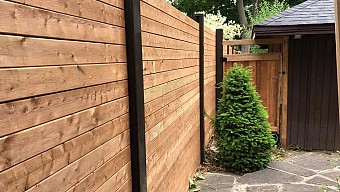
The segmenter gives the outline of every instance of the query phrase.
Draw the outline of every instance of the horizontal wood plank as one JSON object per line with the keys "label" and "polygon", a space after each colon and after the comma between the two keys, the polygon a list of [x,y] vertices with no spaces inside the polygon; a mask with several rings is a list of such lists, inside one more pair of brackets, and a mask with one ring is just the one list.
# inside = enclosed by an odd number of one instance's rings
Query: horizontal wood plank
{"label": "horizontal wood plank", "polygon": [[191,27],[198,30],[199,28],[199,27],[198,23],[177,9],[166,2],[157,0],[141,0],[144,2],[148,4],[153,6],[153,7],[157,8],[167,14],[177,19]]}
{"label": "horizontal wood plank", "polygon": [[142,32],[142,42],[143,46],[155,47],[160,48],[168,48],[173,49],[184,50],[199,51],[199,45],[191,43],[184,41],[171,38],[158,35],[150,33],[144,32]]}
{"label": "horizontal wood plank", "polygon": [[29,0],[31,1],[23,0],[12,0],[10,1],[21,3],[32,6],[53,11],[70,15],[91,20],[103,22],[109,24],[125,27],[125,21],[123,0],[115,0],[110,2],[113,4],[108,4],[95,0],[66,0],[62,1],[48,0],[40,1],[42,0]]}
{"label": "horizontal wood plank", "polygon": [[[79,89],[43,96],[30,98],[28,99],[0,104],[0,116],[2,117],[0,120],[0,137],[6,135],[32,127],[67,115],[87,109],[128,95],[128,85],[127,81],[119,81],[116,82]],[[16,120],[20,118],[20,122]]]}
{"label": "horizontal wood plank", "polygon": [[153,74],[144,76],[144,87],[145,89],[159,85],[177,79],[196,73],[199,71],[198,66],[193,66],[195,67],[184,68],[176,70],[168,71],[160,73]]}
{"label": "horizontal wood plank", "polygon": [[110,178],[99,188],[95,191],[102,192],[113,191],[117,191],[131,176],[131,163],[129,163],[126,165],[121,169],[114,175]]}
{"label": "horizontal wood plank", "polygon": [[281,56],[281,54],[279,53],[268,53],[264,54],[244,54],[228,55],[224,55],[224,58],[227,58],[227,61],[230,62],[235,62],[240,61],[238,62],[247,61],[254,61],[259,60],[263,61],[268,60],[279,60]]}
{"label": "horizontal wood plank", "polygon": [[198,94],[198,90],[196,87],[185,94],[168,104],[159,110],[150,115],[151,116],[146,117],[145,121],[146,129],[147,132],[151,129],[158,125],[166,127],[166,126],[164,123],[165,120],[172,115],[173,117],[173,112],[174,112],[184,105],[185,103],[186,102],[196,95]]}
{"label": "horizontal wood plank", "polygon": [[0,154],[0,172],[23,161],[47,150],[92,129],[128,112],[128,98],[126,97],[121,99],[110,102],[87,110],[63,117],[63,118],[52,121],[14,134],[0,138],[0,148],[7,149]]}
{"label": "horizontal wood plank", "polygon": [[[123,173],[118,171],[125,167],[124,166],[128,165],[130,161],[130,147],[128,146],[122,151],[110,160],[101,166],[96,170],[87,176],[74,186],[68,190],[66,191],[69,192],[75,192],[94,191],[104,184],[108,178],[115,176],[121,177]],[[118,181],[114,181],[118,188],[121,185],[118,185]],[[128,176],[131,176],[130,172]],[[112,179],[110,182],[113,183]],[[123,186],[124,184],[119,183]]]}
{"label": "horizontal wood plank", "polygon": [[[48,191],[52,189],[56,191],[65,191],[70,188],[77,183],[86,176],[108,161],[129,145],[129,131],[125,131],[125,132],[112,139],[100,147],[94,150],[80,159],[62,169],[48,178],[39,183],[26,191],[32,192],[37,191]],[[117,171],[116,169],[111,171]]]}
{"label": "horizontal wood plank", "polygon": [[178,98],[182,96],[191,90],[198,87],[198,80],[196,80],[192,82],[170,92],[160,97],[145,104],[145,113],[146,117],[147,117],[154,113],[158,111],[162,108],[164,107]]}
{"label": "horizontal wood plank", "polygon": [[199,53],[200,52],[196,51],[176,50],[172,49],[155,48],[151,47],[143,47],[143,60],[146,61],[162,60],[175,59],[198,59],[199,57]]}
{"label": "horizontal wood plank", "polygon": [[160,35],[188,42],[195,44],[199,44],[199,38],[198,36],[194,36],[185,32],[175,28],[171,25],[166,25],[158,21],[142,16],[141,17],[141,27],[142,31]]}
{"label": "horizontal wood plank", "polygon": [[245,40],[231,40],[223,41],[223,45],[225,46],[230,45],[253,45],[251,44],[265,45],[282,44],[283,42],[283,40],[281,39],[247,39]]}
{"label": "horizontal wood plank", "polygon": [[6,33],[22,35],[28,35],[44,37],[78,40],[96,42],[119,44],[125,44],[125,28],[111,25],[66,15],[32,7],[0,0],[0,16],[1,20],[0,27],[0,33]]}
{"label": "horizontal wood plank", "polygon": [[37,38],[14,36],[0,35],[0,67],[20,67],[39,66],[80,64],[103,63],[122,62],[126,62],[126,47],[122,45],[116,45],[97,43],[80,42],[59,40],[52,40]]}
{"label": "horizontal wood plank", "polygon": [[196,94],[196,95],[188,100],[181,106],[175,111],[170,114],[156,125],[147,131],[145,135],[146,144],[147,144],[157,137],[160,133],[170,125],[177,117],[181,115],[192,105],[199,99],[199,94]]}
{"label": "horizontal wood plank", "polygon": [[189,83],[198,79],[198,73],[196,73],[189,76],[171,81],[164,84],[147,89],[144,91],[145,99],[145,103],[147,103],[157,98],[181,87]]}
{"label": "horizontal wood plank", "polygon": [[[16,190],[21,191],[31,187],[75,161],[81,157],[115,137],[125,131],[129,129],[128,117],[128,113],[85,133],[78,136],[70,140],[44,152],[4,171],[0,173],[0,188],[2,188],[6,191],[12,191]],[[120,162],[115,160],[115,163]]]}
{"label": "horizontal wood plank", "polygon": [[167,71],[185,68],[199,65],[199,59],[182,59],[180,60],[168,60],[148,61],[143,61],[143,74],[145,75],[158,73]]}
{"label": "horizontal wood plank", "polygon": [[117,64],[105,64],[85,65],[77,66],[73,65],[69,66],[36,67],[26,68],[12,68],[0,69],[0,102],[21,98],[29,97],[48,93],[52,93],[67,90],[84,87],[127,79],[127,66],[124,62]]}

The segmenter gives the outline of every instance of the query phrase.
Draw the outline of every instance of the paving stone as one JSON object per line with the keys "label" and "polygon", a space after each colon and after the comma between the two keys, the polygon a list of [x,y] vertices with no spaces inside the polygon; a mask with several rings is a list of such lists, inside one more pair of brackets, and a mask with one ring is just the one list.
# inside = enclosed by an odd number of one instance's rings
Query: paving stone
{"label": "paving stone", "polygon": [[319,192],[322,191],[318,188],[320,187],[315,186],[300,184],[287,184],[283,185],[283,187],[282,192]]}
{"label": "paving stone", "polygon": [[223,188],[215,189],[210,188],[206,187],[205,187],[203,188],[202,188],[201,192],[232,192],[232,187]]}
{"label": "paving stone", "polygon": [[306,183],[311,184],[319,185],[324,186],[335,186],[337,183],[326,179],[319,176],[317,176],[307,181],[306,182]]}
{"label": "paving stone", "polygon": [[246,191],[249,192],[275,192],[279,191],[279,190],[278,186],[274,186],[273,185],[269,186],[251,186],[247,187]]}
{"label": "paving stone", "polygon": [[221,189],[225,188],[227,191],[227,188],[232,188],[235,179],[233,176],[221,174],[219,173],[206,173],[204,174],[205,180],[203,180],[197,181],[197,184],[203,188],[208,189]]}
{"label": "paving stone", "polygon": [[334,166],[330,164],[331,157],[329,155],[316,153],[308,153],[301,155],[290,158],[286,160],[296,165],[306,168],[314,170],[326,170],[334,168]]}
{"label": "paving stone", "polygon": [[337,169],[329,172],[327,172],[320,174],[331,179],[334,180],[338,177],[340,177],[340,169]]}
{"label": "paving stone", "polygon": [[308,170],[295,165],[289,162],[281,161],[279,162],[275,162],[270,164],[269,167],[285,171],[287,172],[296,174],[302,176],[307,177],[312,176],[316,174],[318,174],[314,171]]}
{"label": "paving stone", "polygon": [[238,183],[248,184],[252,185],[259,184],[274,184],[295,182],[299,182],[303,180],[303,177],[293,175],[279,171],[269,169],[266,169],[252,173],[246,174],[242,177],[238,179],[237,180]]}

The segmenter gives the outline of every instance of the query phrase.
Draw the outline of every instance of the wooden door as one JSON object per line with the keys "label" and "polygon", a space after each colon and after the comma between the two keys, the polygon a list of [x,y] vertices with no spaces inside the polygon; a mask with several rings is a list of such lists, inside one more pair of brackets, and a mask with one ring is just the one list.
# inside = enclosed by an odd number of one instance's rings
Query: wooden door
{"label": "wooden door", "polygon": [[268,122],[270,122],[272,131],[277,132],[279,131],[280,123],[280,97],[281,99],[280,89],[282,82],[281,80],[282,78],[280,71],[282,66],[281,57],[281,53],[269,53],[267,54],[255,54],[247,56],[243,55],[237,55],[229,56],[228,60],[225,64],[225,70],[227,71],[234,63],[241,64],[245,66],[250,68],[253,79],[253,83],[256,89],[259,94],[262,101],[268,112],[269,116]]}

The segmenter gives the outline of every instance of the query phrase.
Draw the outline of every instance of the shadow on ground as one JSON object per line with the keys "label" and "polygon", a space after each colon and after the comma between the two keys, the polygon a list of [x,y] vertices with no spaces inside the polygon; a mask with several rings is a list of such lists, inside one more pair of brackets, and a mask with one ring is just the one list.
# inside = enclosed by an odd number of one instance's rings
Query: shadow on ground
{"label": "shadow on ground", "polygon": [[339,158],[339,154],[330,154],[314,152],[301,152],[293,156],[283,160],[271,163],[268,168],[257,172],[246,174],[242,176],[229,173],[212,173],[208,172],[204,174],[206,179],[196,183],[202,188],[202,192],[211,192],[215,191],[224,192],[321,192],[320,186],[329,191],[339,192],[336,187],[336,177],[340,177],[340,162],[334,161]]}

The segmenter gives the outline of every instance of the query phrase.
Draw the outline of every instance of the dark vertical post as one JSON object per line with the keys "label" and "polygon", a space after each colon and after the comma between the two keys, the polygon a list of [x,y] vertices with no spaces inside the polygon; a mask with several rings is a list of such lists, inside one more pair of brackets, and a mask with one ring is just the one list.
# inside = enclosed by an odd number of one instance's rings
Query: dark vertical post
{"label": "dark vertical post", "polygon": [[138,192],[147,192],[146,175],[146,157],[145,134],[145,123],[144,100],[143,72],[142,53],[141,28],[140,3],[140,0],[124,0],[125,14],[126,42],[127,55],[128,77],[129,105],[130,134],[131,161],[132,177],[132,190]]}
{"label": "dark vertical post", "polygon": [[199,77],[200,103],[200,155],[201,162],[202,164],[205,160],[204,156],[205,146],[205,135],[204,116],[204,18],[203,14],[196,14],[195,13],[194,18],[199,24]]}
{"label": "dark vertical post", "polygon": [[218,86],[223,80],[223,41],[223,30],[221,29],[217,29],[216,32],[216,109],[217,111],[218,101],[222,95],[222,89]]}

